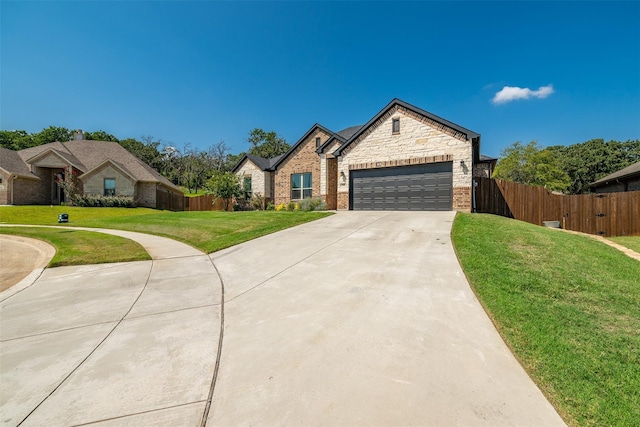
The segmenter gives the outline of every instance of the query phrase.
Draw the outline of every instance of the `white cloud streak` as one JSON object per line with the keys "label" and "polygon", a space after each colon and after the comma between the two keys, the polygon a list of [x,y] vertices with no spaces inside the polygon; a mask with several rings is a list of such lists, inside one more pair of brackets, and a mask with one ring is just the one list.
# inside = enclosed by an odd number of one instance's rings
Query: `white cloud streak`
{"label": "white cloud streak", "polygon": [[532,90],[528,88],[512,87],[506,86],[495,94],[491,101],[494,104],[504,104],[516,100],[523,99],[538,98],[542,99],[547,97],[554,93],[553,85],[549,84],[549,85],[540,87],[536,90]]}

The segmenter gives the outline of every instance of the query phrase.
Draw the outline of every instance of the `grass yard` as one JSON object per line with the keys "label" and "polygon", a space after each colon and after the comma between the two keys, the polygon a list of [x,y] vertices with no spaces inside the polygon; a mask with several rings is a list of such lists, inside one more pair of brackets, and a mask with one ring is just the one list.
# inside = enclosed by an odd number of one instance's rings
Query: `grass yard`
{"label": "grass yard", "polygon": [[457,214],[451,237],[462,266],[474,290],[506,342],[567,423],[576,426],[636,426],[640,417],[640,263],[613,248],[588,237],[570,234],[496,216],[479,214]]}
{"label": "grass yard", "polygon": [[57,214],[63,212],[69,214],[69,225],[127,230],[169,237],[189,244],[205,252],[209,253],[265,235],[330,215],[330,212],[286,212],[264,211],[229,212],[212,211],[200,212],[174,212],[140,208],[82,208],[38,206],[10,206],[0,208],[0,223],[46,225],[57,225]]}
{"label": "grass yard", "polygon": [[55,267],[69,265],[76,265],[147,260],[151,259],[143,247],[136,242],[116,236],[99,233],[76,230],[34,227],[0,227],[0,234],[16,235],[35,238],[49,243],[56,248],[56,253],[47,267]]}
{"label": "grass yard", "polygon": [[608,239],[634,251],[640,253],[640,236],[620,236],[616,237],[608,237]]}

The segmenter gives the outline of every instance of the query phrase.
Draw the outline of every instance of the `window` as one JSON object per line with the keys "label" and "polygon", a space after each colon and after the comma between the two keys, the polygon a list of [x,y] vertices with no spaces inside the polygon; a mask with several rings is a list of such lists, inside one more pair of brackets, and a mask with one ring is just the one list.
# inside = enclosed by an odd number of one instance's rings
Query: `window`
{"label": "window", "polygon": [[316,147],[317,148],[319,148],[321,144],[321,139],[320,137],[316,137],[315,141]]}
{"label": "window", "polygon": [[250,176],[245,176],[244,178],[243,185],[244,191],[248,197],[251,197],[252,193],[252,177]]}
{"label": "window", "polygon": [[395,118],[393,119],[392,120],[392,133],[395,134],[400,133],[400,120],[399,118]]}
{"label": "window", "polygon": [[301,174],[291,174],[291,200],[298,200],[312,197],[312,173],[303,173]]}
{"label": "window", "polygon": [[104,178],[104,195],[107,196],[115,196],[116,194],[116,182],[115,178]]}

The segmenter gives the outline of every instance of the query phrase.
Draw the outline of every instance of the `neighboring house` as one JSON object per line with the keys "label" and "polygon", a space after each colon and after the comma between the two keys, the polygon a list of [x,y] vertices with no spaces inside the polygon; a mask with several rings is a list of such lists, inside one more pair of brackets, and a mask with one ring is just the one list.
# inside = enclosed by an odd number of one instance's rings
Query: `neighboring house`
{"label": "neighboring house", "polygon": [[631,165],[590,184],[590,187],[597,193],[619,192],[636,191],[640,191],[640,161]]}
{"label": "neighboring house", "polygon": [[498,159],[487,156],[480,154],[479,159],[474,164],[473,172],[473,176],[476,177],[491,178],[493,174],[494,169]]}
{"label": "neighboring house", "polygon": [[472,174],[483,161],[487,166],[478,169],[491,171],[496,159],[485,158],[482,162],[479,153],[480,135],[398,99],[394,99],[364,125],[351,127],[336,133],[318,124],[313,125],[283,156],[268,160],[247,154],[232,171],[251,182],[253,192],[259,192],[276,204],[312,197],[322,198],[330,209],[375,210],[452,210],[471,211]]}
{"label": "neighboring house", "polygon": [[65,201],[65,193],[57,181],[70,169],[76,175],[80,192],[84,194],[131,196],[138,206],[156,207],[157,192],[182,194],[181,190],[152,168],[140,160],[116,142],[83,140],[81,134],[78,139],[66,142],[55,142],[18,151],[0,148],[0,204],[24,205],[29,204],[59,204]]}

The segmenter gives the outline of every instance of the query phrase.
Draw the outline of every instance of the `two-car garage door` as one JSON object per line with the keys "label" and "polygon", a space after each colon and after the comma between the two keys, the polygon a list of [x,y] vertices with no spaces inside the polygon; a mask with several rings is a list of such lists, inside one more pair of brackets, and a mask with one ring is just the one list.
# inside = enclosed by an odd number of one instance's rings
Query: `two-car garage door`
{"label": "two-car garage door", "polygon": [[354,170],[350,171],[350,208],[354,210],[413,210],[436,211],[448,211],[452,209],[452,162],[374,169]]}

